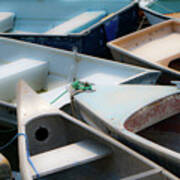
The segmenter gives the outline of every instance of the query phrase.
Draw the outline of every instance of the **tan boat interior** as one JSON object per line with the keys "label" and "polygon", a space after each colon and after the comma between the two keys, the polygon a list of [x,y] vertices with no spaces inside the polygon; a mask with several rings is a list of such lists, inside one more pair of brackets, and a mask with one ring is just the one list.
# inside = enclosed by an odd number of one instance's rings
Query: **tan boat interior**
{"label": "tan boat interior", "polygon": [[167,21],[167,22],[156,25],[134,33],[119,39],[116,40],[111,43],[119,48],[123,49],[140,58],[145,60],[150,61],[153,63],[157,63],[177,72],[179,72],[180,70],[180,22],[172,21]]}

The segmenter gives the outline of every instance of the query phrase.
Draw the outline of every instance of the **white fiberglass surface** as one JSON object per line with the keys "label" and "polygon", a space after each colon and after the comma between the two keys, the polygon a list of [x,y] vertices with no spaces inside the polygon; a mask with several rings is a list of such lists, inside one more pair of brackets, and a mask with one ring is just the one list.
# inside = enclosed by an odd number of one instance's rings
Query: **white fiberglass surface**
{"label": "white fiberglass surface", "polygon": [[0,0],[0,12],[10,12],[15,13],[15,24],[12,32],[21,32],[43,33],[60,24],[78,15],[87,11],[104,11],[108,14],[113,13],[121,9],[126,6],[132,2],[132,0],[91,0],[92,1],[86,0]]}
{"label": "white fiberglass surface", "polygon": [[84,61],[80,61],[77,66],[77,71],[76,78],[79,79],[97,84],[118,84],[125,80],[142,72],[144,72],[139,69],[128,66],[122,64],[105,62],[99,61],[101,60],[97,61],[96,59],[91,59],[85,58]]}
{"label": "white fiberglass surface", "polygon": [[62,90],[65,90],[70,83],[75,79],[76,80],[87,81],[91,83],[98,84],[118,84],[127,79],[135,76],[144,72],[144,69],[139,68],[112,62],[107,60],[103,60],[98,58],[87,56],[80,54],[76,54],[66,51],[59,50],[36,45],[33,45],[29,43],[19,42],[18,41],[1,38],[0,41],[0,65],[6,64],[18,61],[22,59],[33,60],[43,62],[47,62],[48,70],[48,75],[46,78],[46,87],[39,91],[42,95],[48,97],[49,101],[61,94]]}

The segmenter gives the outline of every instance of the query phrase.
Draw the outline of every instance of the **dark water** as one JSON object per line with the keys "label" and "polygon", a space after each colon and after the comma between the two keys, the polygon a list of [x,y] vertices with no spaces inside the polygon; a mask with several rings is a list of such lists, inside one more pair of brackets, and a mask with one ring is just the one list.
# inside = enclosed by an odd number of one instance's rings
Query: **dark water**
{"label": "dark water", "polygon": [[[12,170],[17,170],[15,171],[19,170],[18,154],[17,143],[17,138],[13,143],[4,149],[0,151],[9,161],[11,165]],[[0,146],[2,146],[9,142],[17,133],[17,128],[15,127],[8,127],[0,125]]]}
{"label": "dark water", "polygon": [[147,139],[174,151],[176,152],[180,152],[180,113],[176,115],[163,121],[152,126],[138,133],[140,135]]}

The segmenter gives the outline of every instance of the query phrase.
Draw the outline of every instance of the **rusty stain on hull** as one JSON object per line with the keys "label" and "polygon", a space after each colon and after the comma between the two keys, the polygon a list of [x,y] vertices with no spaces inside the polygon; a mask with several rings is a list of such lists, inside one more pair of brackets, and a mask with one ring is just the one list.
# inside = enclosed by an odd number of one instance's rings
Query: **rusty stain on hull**
{"label": "rusty stain on hull", "polygon": [[124,127],[130,131],[135,132],[137,132],[152,124],[154,122],[158,123],[160,120],[165,119],[180,112],[180,94],[175,94],[177,95],[172,95],[153,103],[147,106],[142,108],[142,109],[135,113],[125,122]]}

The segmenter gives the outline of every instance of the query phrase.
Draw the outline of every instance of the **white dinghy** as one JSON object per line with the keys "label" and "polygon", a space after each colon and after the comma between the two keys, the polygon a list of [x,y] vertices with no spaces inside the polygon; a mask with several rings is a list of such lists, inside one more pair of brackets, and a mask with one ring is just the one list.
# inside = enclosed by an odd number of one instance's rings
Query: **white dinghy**
{"label": "white dinghy", "polygon": [[23,82],[19,82],[17,99],[18,108],[18,126],[19,138],[18,140],[19,148],[20,168],[23,180],[31,180],[40,177],[41,180],[56,179],[64,179],[69,180],[76,179],[81,180],[88,179],[107,180],[111,179],[118,180],[120,179],[125,180],[132,180],[136,179],[143,180],[162,180],[179,179],[167,172],[167,171],[156,165],[142,156],[136,153],[120,143],[104,134],[70,116],[47,103],[32,90],[28,85]]}
{"label": "white dinghy", "polygon": [[[162,86],[140,85],[131,85],[109,86],[102,86],[94,86],[95,91],[91,92],[83,92],[74,96],[74,103],[77,109],[76,113],[80,112],[81,115],[86,122],[99,129],[118,138],[125,143],[135,149],[147,156],[179,176],[180,176],[180,138],[179,119],[177,118],[174,120],[169,119],[167,123],[164,123],[164,120],[173,116],[180,114],[180,89],[175,86]],[[152,126],[151,135],[144,132],[142,136],[140,135],[142,131]],[[153,130],[154,125],[161,122],[164,128],[160,126]],[[147,134],[150,138],[146,137]]]}
{"label": "white dinghy", "polygon": [[[126,65],[102,59],[71,52],[41,46],[9,39],[0,38],[0,105],[1,109],[5,108],[5,111],[15,110],[16,103],[15,96],[15,88],[18,81],[23,78],[35,90],[49,102],[59,108],[70,102],[70,97],[67,91],[67,87],[75,80],[87,81],[87,82],[95,84],[109,84],[134,83],[152,84],[155,83],[159,76],[159,72],[147,70],[139,67]],[[64,93],[66,94],[60,98],[60,97]]]}

